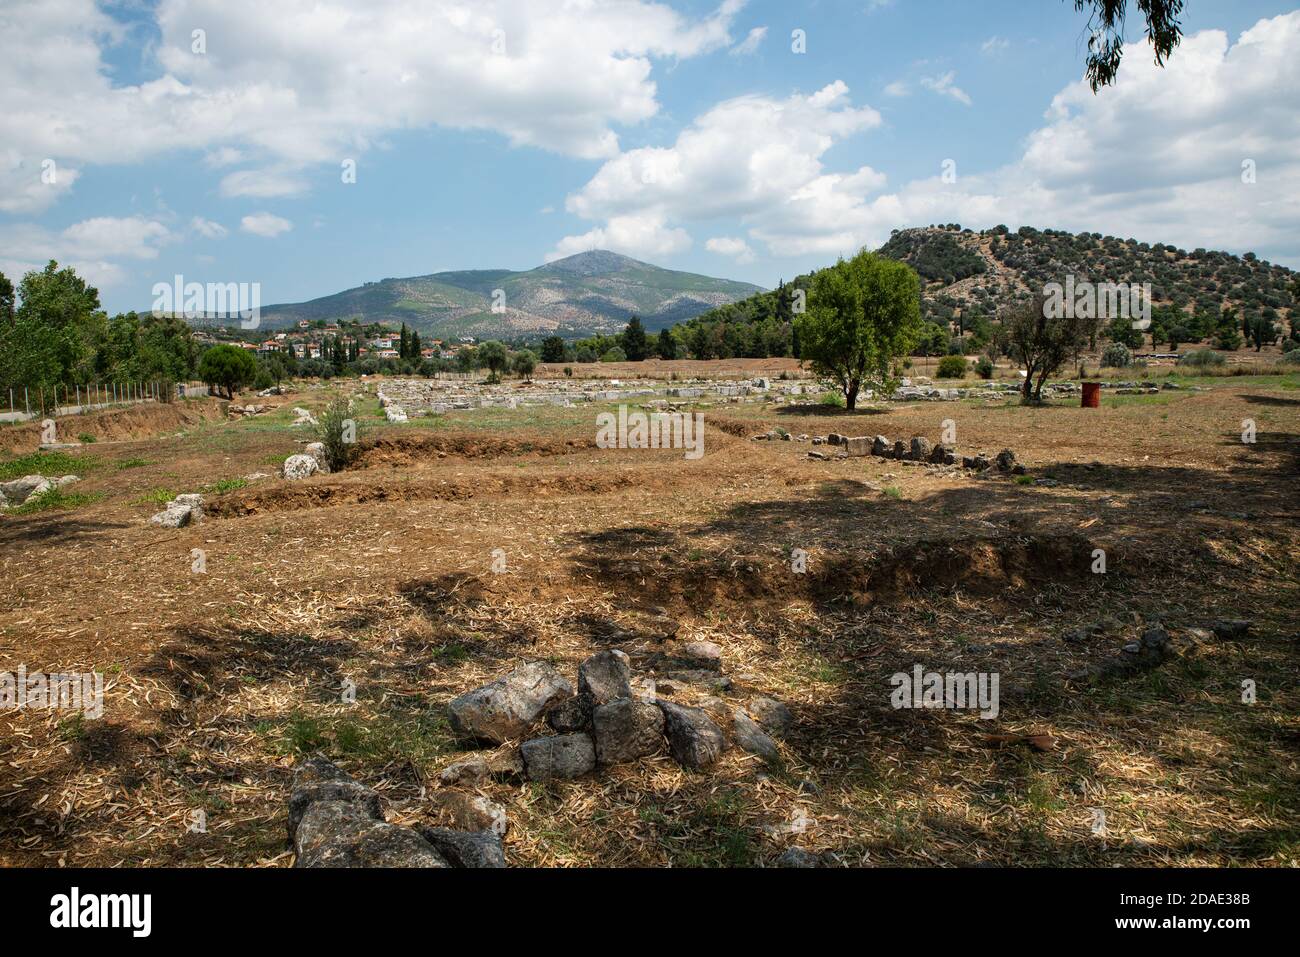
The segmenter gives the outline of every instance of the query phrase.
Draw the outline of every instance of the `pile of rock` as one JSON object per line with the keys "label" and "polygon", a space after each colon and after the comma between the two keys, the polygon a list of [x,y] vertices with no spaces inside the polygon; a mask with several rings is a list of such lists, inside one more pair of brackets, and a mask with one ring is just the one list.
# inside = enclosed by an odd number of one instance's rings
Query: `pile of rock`
{"label": "pile of rock", "polygon": [[313,427],[318,425],[317,421],[308,410],[301,407],[294,407],[292,410],[295,416],[295,420],[291,424],[292,427],[308,425]]}
{"label": "pile of rock", "polygon": [[179,528],[199,521],[203,516],[203,497],[198,494],[184,494],[178,496],[167,503],[164,510],[151,516],[150,522],[166,528]]}
{"label": "pile of rock", "polygon": [[296,854],[295,867],[410,867],[448,868],[453,867],[494,868],[506,867],[500,833],[490,829],[469,831],[432,827],[408,827],[386,823],[379,795],[321,757],[305,761],[296,771],[288,809],[288,834]]}
{"label": "pile of rock", "polygon": [[229,418],[244,417],[250,417],[263,414],[270,410],[270,406],[262,404],[253,404],[245,405],[231,404],[226,411]]}
{"label": "pile of rock", "polygon": [[290,480],[299,480],[308,478],[316,474],[327,474],[331,471],[326,453],[325,447],[322,442],[314,442],[307,445],[304,452],[289,456],[282,465],[281,473],[284,478]]}
{"label": "pile of rock", "polygon": [[[578,778],[600,767],[636,761],[666,751],[680,764],[695,769],[715,764],[729,745],[728,736],[708,710],[659,699],[654,679],[633,677],[627,654],[617,649],[593,654],[579,665],[577,688],[549,664],[534,661],[453,700],[448,707],[451,726],[465,739],[502,744],[526,736],[542,717],[555,733],[524,740],[518,750],[523,777],[538,781]],[[736,708],[729,714],[730,738],[746,752],[774,757],[778,749],[773,737],[786,733],[794,721],[787,707],[770,698],[753,698],[745,708]],[[711,642],[689,642],[674,651],[696,669],[674,673],[676,680],[718,689],[730,686],[720,675],[721,653]],[[727,710],[721,699],[712,699],[710,710],[716,715]],[[676,688],[672,679],[659,683],[662,690]]]}
{"label": "pile of rock", "polygon": [[0,510],[17,507],[30,502],[35,502],[45,495],[54,490],[79,481],[77,475],[65,475],[61,477],[48,477],[38,474],[32,474],[0,484]]}

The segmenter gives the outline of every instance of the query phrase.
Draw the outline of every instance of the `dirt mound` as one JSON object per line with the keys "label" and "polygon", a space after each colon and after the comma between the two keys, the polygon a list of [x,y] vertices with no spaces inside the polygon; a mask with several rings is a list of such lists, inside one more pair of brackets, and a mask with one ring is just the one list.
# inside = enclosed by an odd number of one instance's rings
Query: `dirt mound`
{"label": "dirt mound", "polygon": [[363,443],[358,451],[357,467],[362,468],[414,466],[426,461],[452,456],[468,459],[533,456],[539,457],[563,455],[596,447],[593,439],[544,439],[528,440],[470,432],[450,432],[431,435],[413,435],[385,436]]}
{"label": "dirt mound", "polygon": [[[76,416],[61,416],[55,419],[58,439],[62,442],[72,442],[84,435],[91,435],[98,441],[113,441],[143,439],[182,428],[202,421],[220,418],[222,414],[220,404],[215,400],[188,400],[167,404],[144,403],[140,405],[103,410]],[[20,454],[36,451],[41,443],[40,420],[33,421],[0,430],[0,450],[11,453]]]}
{"label": "dirt mound", "polygon": [[729,554],[716,560],[699,557],[682,562],[675,554],[680,545],[648,539],[637,542],[624,535],[618,548],[613,539],[595,540],[574,561],[579,577],[592,578],[611,586],[651,588],[655,602],[667,606],[679,603],[698,609],[728,602],[739,602],[808,600],[820,605],[897,604],[922,593],[958,590],[972,595],[991,596],[1053,584],[1067,585],[1089,581],[1094,544],[1078,535],[1037,535],[921,541],[864,559],[859,555],[836,555],[811,563],[806,574],[792,574],[788,563],[772,564],[768,557]]}
{"label": "dirt mound", "polygon": [[272,512],[369,503],[432,500],[453,502],[479,498],[504,497],[546,497],[608,494],[646,486],[645,480],[631,472],[604,476],[524,477],[504,477],[481,476],[471,480],[451,479],[434,482],[300,482],[282,483],[230,494],[205,504],[205,513],[212,517],[234,517]]}

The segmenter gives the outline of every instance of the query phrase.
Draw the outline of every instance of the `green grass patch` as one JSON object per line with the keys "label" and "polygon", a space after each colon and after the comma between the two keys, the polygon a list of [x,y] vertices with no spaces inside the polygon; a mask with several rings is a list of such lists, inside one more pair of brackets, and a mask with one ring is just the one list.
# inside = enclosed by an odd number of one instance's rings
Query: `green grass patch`
{"label": "green grass patch", "polygon": [[99,467],[100,463],[96,460],[59,451],[32,453],[14,458],[0,464],[0,482],[35,474],[58,477],[67,474],[81,474]]}
{"label": "green grass patch", "polygon": [[49,492],[34,499],[30,499],[19,506],[9,509],[6,514],[19,516],[54,510],[71,510],[98,501],[104,496],[100,493],[91,493],[69,492],[59,488],[52,488]]}
{"label": "green grass patch", "polygon": [[154,488],[141,497],[131,502],[132,505],[154,505],[163,506],[175,498],[177,494],[173,490],[166,488]]}
{"label": "green grass patch", "polygon": [[206,494],[223,494],[245,488],[249,483],[244,478],[233,478],[231,479],[224,479],[203,487],[202,492]]}
{"label": "green grass patch", "polygon": [[123,460],[115,464],[114,468],[119,471],[129,470],[135,468],[144,467],[153,464],[151,461],[141,457],[136,457]]}

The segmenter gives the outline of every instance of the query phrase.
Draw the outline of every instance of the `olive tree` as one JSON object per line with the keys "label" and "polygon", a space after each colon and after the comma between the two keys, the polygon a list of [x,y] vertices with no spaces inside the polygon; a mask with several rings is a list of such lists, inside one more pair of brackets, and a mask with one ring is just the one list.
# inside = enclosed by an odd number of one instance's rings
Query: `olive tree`
{"label": "olive tree", "polygon": [[919,277],[915,270],[905,264],[864,251],[849,260],[843,260],[811,277],[805,314],[796,318],[795,328],[800,346],[800,358],[809,362],[816,374],[833,379],[844,394],[846,409],[853,410],[864,383],[884,390],[891,386],[891,371],[895,359],[907,353],[921,333]]}

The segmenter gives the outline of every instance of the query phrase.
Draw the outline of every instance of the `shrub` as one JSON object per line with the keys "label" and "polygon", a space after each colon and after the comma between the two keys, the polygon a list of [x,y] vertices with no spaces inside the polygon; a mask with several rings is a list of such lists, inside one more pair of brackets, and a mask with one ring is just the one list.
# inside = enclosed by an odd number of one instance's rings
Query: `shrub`
{"label": "shrub", "polygon": [[995,370],[995,366],[991,359],[987,356],[981,356],[975,366],[975,370],[981,379],[989,380],[993,377]]}
{"label": "shrub", "polygon": [[1219,353],[1209,349],[1199,349],[1185,354],[1178,359],[1178,364],[1191,367],[1219,367],[1226,364],[1226,358]]}
{"label": "shrub", "polygon": [[1300,365],[1300,346],[1285,353],[1282,357],[1282,362],[1292,364]]}
{"label": "shrub", "polygon": [[1121,342],[1110,342],[1103,351],[1101,357],[1101,366],[1112,368],[1128,368],[1133,362],[1131,350]]}
{"label": "shrub", "polygon": [[317,429],[318,440],[324,445],[326,461],[331,471],[337,472],[346,468],[352,459],[355,451],[358,436],[356,422],[351,417],[350,402],[340,397],[334,400],[321,415]]}
{"label": "shrub", "polygon": [[613,346],[600,357],[600,362],[623,362],[627,361],[627,356],[623,349],[618,346]]}
{"label": "shrub", "polygon": [[942,358],[938,366],[937,377],[945,379],[951,379],[964,378],[967,372],[967,364],[965,358],[959,355],[949,355]]}

